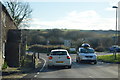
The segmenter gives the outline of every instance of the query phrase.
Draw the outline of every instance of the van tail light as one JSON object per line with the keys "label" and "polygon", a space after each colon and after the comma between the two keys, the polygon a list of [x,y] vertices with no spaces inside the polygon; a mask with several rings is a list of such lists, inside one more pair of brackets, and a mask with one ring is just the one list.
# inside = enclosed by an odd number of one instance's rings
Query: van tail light
{"label": "van tail light", "polygon": [[50,56],[49,59],[52,59],[54,57]]}
{"label": "van tail light", "polygon": [[67,59],[70,59],[70,56],[67,56]]}

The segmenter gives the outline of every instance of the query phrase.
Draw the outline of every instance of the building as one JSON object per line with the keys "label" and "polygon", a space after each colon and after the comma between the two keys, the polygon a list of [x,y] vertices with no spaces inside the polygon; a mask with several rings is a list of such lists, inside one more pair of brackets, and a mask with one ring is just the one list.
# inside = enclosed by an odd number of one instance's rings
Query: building
{"label": "building", "polygon": [[[6,50],[5,51],[6,47],[6,44],[8,40],[6,39],[8,39],[7,36],[9,35],[7,35],[9,31],[9,30],[13,29],[11,30],[16,29],[17,29],[17,28],[14,22],[13,21],[13,20],[6,9],[4,5],[0,2],[0,70],[1,68],[1,67],[4,63],[5,58],[5,54]],[[11,45],[11,47],[12,47],[12,46]]]}
{"label": "building", "polygon": [[[120,0],[118,3],[118,29],[120,32]],[[118,44],[120,47],[120,34],[118,37]],[[118,33],[119,33],[119,32],[118,31]]]}
{"label": "building", "polygon": [[118,3],[118,30],[120,30],[120,0]]}

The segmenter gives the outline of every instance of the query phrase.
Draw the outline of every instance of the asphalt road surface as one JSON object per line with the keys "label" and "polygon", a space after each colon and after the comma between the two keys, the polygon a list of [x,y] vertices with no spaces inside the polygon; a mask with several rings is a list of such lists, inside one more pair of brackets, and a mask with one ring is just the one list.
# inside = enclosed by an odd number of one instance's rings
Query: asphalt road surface
{"label": "asphalt road surface", "polygon": [[118,78],[118,64],[113,64],[101,62],[99,62],[96,64],[95,65],[86,63],[87,64],[83,63],[77,63],[75,60],[75,55],[71,55],[73,63],[72,61],[72,68],[70,69],[68,69],[64,67],[56,67],[48,68],[47,65],[47,56],[43,54],[40,54],[40,57],[44,59],[44,63],[43,66],[38,72],[29,74],[25,77],[28,78],[94,78],[92,79],[97,78]]}

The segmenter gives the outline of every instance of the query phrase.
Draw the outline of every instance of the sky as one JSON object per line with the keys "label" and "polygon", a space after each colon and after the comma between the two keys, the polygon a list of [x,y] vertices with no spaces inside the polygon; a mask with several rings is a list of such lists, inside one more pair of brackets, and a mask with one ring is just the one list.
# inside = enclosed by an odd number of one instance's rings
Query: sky
{"label": "sky", "polygon": [[120,0],[26,0],[30,5],[33,11],[31,15],[31,20],[29,24],[30,25],[29,29],[52,29],[56,28],[61,29],[72,29],[89,30],[115,30],[115,11],[117,9],[111,7],[114,6],[118,6],[118,3]]}

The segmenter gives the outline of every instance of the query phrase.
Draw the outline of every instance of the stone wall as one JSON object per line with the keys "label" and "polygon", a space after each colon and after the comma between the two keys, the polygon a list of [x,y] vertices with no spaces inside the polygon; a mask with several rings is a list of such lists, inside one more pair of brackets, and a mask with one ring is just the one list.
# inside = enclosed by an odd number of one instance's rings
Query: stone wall
{"label": "stone wall", "polygon": [[5,56],[5,47],[7,39],[7,34],[10,29],[17,29],[17,28],[14,22],[13,23],[13,19],[11,18],[4,5],[0,2],[0,65],[1,67],[4,62]]}
{"label": "stone wall", "polygon": [[1,67],[3,63],[2,52],[2,24],[1,26],[2,22],[1,15],[2,10],[2,6],[0,2],[0,70],[1,72]]}
{"label": "stone wall", "polygon": [[118,3],[118,29],[120,32],[120,0]]}

